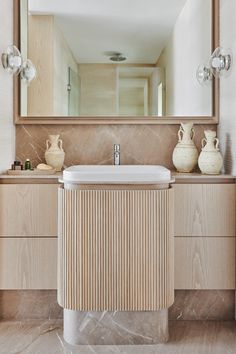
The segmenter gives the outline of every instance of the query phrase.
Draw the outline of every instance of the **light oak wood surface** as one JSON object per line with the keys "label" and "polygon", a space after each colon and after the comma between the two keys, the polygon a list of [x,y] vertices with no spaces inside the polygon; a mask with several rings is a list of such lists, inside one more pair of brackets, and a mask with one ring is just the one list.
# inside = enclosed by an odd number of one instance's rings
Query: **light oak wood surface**
{"label": "light oak wood surface", "polygon": [[28,116],[41,115],[53,115],[54,106],[53,69],[53,63],[54,47],[53,42],[54,20],[53,16],[38,16],[28,15],[28,53],[29,57],[37,68],[37,79],[32,82],[28,89]]}
{"label": "light oak wood surface", "polygon": [[210,237],[181,237],[179,238],[175,238],[175,289],[226,289],[224,290],[235,289],[235,238],[229,237],[220,237],[216,238]]}
{"label": "light oak wood surface", "polygon": [[173,208],[173,190],[138,190],[134,191],[122,190],[68,190],[60,189],[59,194],[59,215],[58,294],[58,301],[61,306],[68,309],[84,311],[100,311],[107,310],[134,311],[157,310],[170,307],[174,300],[174,267]]}
{"label": "light oak wood surface", "polygon": [[189,237],[192,236],[210,236],[215,237],[226,236],[235,237],[236,224],[236,208],[235,210],[236,197],[235,184],[181,184],[179,185],[174,185],[175,205],[174,209],[175,215],[174,233],[176,237],[183,236]]}
{"label": "light oak wood surface", "polygon": [[10,290],[11,289],[57,289],[57,239],[51,238],[46,239],[32,238],[0,238],[0,289]]}
{"label": "light oak wood surface", "polygon": [[0,185],[0,237],[57,237],[57,200],[58,186],[51,184],[24,184],[4,185]]}

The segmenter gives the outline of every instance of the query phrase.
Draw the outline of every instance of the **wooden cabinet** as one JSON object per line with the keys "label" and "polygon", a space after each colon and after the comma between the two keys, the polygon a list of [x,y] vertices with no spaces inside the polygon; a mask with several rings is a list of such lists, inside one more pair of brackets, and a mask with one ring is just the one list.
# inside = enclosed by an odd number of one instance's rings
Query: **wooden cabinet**
{"label": "wooden cabinet", "polygon": [[235,237],[235,224],[236,220],[235,201],[235,184],[177,184],[174,186],[175,198],[175,236],[183,236],[187,237],[194,236],[209,236],[213,237],[226,236]]}
{"label": "wooden cabinet", "polygon": [[235,184],[177,184],[174,186],[175,196],[175,224],[174,228],[175,240],[175,289],[235,289],[235,222],[236,218],[235,205],[236,201],[235,188]]}
{"label": "wooden cabinet", "polygon": [[175,289],[223,289],[221,290],[235,289],[235,238],[229,237],[224,238],[222,237],[215,238],[211,237],[179,237],[175,239]]}
{"label": "wooden cabinet", "polygon": [[53,184],[4,184],[0,186],[0,237],[57,237],[57,192],[58,186]]}
{"label": "wooden cabinet", "polygon": [[0,289],[57,289],[57,204],[58,184],[32,184],[0,184]]}
{"label": "wooden cabinet", "polygon": [[41,238],[0,238],[0,289],[5,289],[9,290],[18,289],[57,289],[57,238],[51,238],[43,239]]}
{"label": "wooden cabinet", "polygon": [[[236,212],[235,207],[236,199],[235,184],[175,184],[174,189],[175,209],[174,207],[175,221],[174,225],[175,245],[175,289],[235,289],[235,220]],[[57,247],[57,225],[58,183],[51,184],[47,183],[35,184],[0,184],[0,289],[56,289]]]}

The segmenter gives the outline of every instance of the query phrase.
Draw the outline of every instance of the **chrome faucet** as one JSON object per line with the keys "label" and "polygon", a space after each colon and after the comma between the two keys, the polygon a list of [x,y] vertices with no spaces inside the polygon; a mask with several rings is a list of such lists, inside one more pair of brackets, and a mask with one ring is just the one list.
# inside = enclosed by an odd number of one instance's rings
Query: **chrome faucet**
{"label": "chrome faucet", "polygon": [[118,144],[114,144],[114,165],[120,165],[120,145]]}

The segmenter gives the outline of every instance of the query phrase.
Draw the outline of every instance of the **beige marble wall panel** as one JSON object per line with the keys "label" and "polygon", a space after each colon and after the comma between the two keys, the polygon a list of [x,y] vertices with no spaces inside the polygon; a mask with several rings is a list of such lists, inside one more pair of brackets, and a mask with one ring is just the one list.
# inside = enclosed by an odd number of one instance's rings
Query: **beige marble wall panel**
{"label": "beige marble wall panel", "polygon": [[[175,291],[175,302],[169,310],[169,320],[234,320],[235,300],[234,291],[211,291],[193,290],[189,291],[183,290]],[[8,291],[0,291],[0,320],[22,320],[31,319],[36,320],[40,319],[44,320],[49,319],[58,319],[62,318],[62,309],[57,302],[57,294],[56,290],[46,290]]]}
{"label": "beige marble wall panel", "polygon": [[[121,164],[159,164],[167,167],[173,169],[172,158],[172,153],[177,141],[178,125],[108,125],[104,126],[100,125],[20,125],[16,127],[16,158],[23,161],[29,157],[34,165],[44,161],[45,142],[49,134],[60,134],[63,141],[63,146],[66,153],[65,166],[77,164],[113,164],[113,143],[121,144]],[[215,126],[199,125],[194,127],[196,132],[195,141],[199,150],[205,129],[216,129]]]}
{"label": "beige marble wall panel", "polygon": [[0,320],[27,320],[32,319],[36,320],[40,319],[44,320],[49,319],[57,319],[62,318],[62,308],[58,306],[57,299],[57,294],[56,290],[4,290],[0,292]]}
{"label": "beige marble wall panel", "polygon": [[231,291],[226,291],[222,290],[218,291],[204,290],[179,290],[175,292],[175,299],[174,304],[170,307],[169,312],[169,320],[174,320],[234,320],[235,302],[235,292],[230,290]]}

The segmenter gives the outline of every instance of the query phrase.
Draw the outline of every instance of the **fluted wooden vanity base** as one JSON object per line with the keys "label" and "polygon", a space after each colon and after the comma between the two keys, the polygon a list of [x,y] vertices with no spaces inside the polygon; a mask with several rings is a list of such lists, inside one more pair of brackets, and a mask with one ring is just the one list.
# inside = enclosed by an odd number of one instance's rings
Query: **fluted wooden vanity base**
{"label": "fluted wooden vanity base", "polygon": [[170,307],[174,301],[173,262],[173,245],[172,190],[66,190],[62,188],[59,191],[59,267],[58,302],[65,309],[81,311],[154,311]]}

